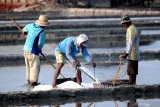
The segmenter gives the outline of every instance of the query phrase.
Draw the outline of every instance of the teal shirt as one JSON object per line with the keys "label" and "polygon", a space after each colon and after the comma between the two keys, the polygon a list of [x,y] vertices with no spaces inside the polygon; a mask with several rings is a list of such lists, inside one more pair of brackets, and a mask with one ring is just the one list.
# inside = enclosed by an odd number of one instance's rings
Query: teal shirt
{"label": "teal shirt", "polygon": [[33,23],[31,24],[27,24],[23,29],[24,32],[27,32],[27,35],[23,50],[28,51],[26,52],[30,52],[36,55],[40,55],[39,54],[45,43],[45,34],[44,29],[40,27],[40,26]]}

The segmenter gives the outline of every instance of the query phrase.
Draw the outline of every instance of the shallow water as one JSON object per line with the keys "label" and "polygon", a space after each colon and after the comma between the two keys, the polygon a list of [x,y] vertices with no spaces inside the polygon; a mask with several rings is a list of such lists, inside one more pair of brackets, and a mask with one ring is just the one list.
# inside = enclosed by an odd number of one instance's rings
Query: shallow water
{"label": "shallow water", "polygon": [[[1,67],[0,70],[0,92],[22,91],[26,91],[28,90],[25,85],[25,66],[16,66],[14,67]],[[160,99],[137,99],[136,105],[134,106],[127,106],[128,102],[133,102],[129,99],[126,101],[113,101],[107,101],[103,99],[101,100],[90,102],[87,101],[78,103],[78,104],[73,102],[71,103],[64,103],[64,101],[60,102],[60,103],[59,107],[159,107],[160,101]],[[159,79],[160,71],[159,73],[160,68],[159,63],[160,65],[160,61],[156,60],[151,60],[149,61],[140,61],[139,64],[139,73],[137,77],[137,84],[156,84],[160,83],[160,77]],[[114,65],[116,66],[97,66],[95,70],[95,74],[98,79],[100,80],[104,80],[111,79],[115,74],[118,67],[118,65]],[[43,84],[51,84],[54,70],[53,70],[52,66],[48,65],[42,65],[39,80],[39,82]],[[74,78],[75,74],[74,71],[70,66],[66,64],[62,70],[62,72],[61,72],[65,77],[69,77],[73,76]],[[58,107],[58,103],[57,105],[51,103],[51,102],[47,104],[42,102],[42,104],[33,104],[35,105],[29,104],[24,104],[23,107],[28,107],[26,106],[35,107],[48,107],[52,106],[54,107]],[[83,73],[82,74],[82,79],[84,83],[91,83],[94,82]],[[89,66],[84,66],[87,68],[91,71],[92,75],[94,72],[92,67],[88,65]],[[126,66],[126,64],[124,64],[124,69]]]}
{"label": "shallow water", "polygon": [[[0,84],[4,84],[2,85],[0,85],[0,92],[15,91],[27,91],[27,89],[25,87],[25,66],[16,66],[14,67],[1,67],[0,70]],[[160,77],[159,79],[160,71],[159,73],[160,68],[159,63],[160,65],[160,61],[158,60],[154,60],[152,61],[140,61],[139,64],[139,73],[137,77],[137,84],[156,84],[160,83]],[[116,66],[97,66],[95,70],[95,74],[98,80],[105,80],[112,79],[113,77],[116,73],[118,66],[119,65],[114,65]],[[52,82],[53,75],[54,69],[49,65],[42,65],[39,79],[39,82],[43,84],[51,84]],[[66,64],[62,70],[61,74],[62,73],[65,77],[73,77],[75,76],[75,72],[70,66]],[[94,81],[87,76],[83,73],[82,74],[82,79],[84,83],[91,83]],[[88,68],[91,72],[93,74],[94,74],[94,70],[91,65],[90,67],[89,65],[84,67]],[[126,64],[124,64],[122,68],[122,71],[124,70],[123,68],[126,68]],[[124,77],[120,77],[123,78],[129,78],[126,76]]]}
{"label": "shallow water", "polygon": [[[78,105],[80,106],[76,106],[76,103],[66,104],[61,104],[60,107],[159,107],[160,101],[160,99],[136,99],[138,100],[133,101],[135,100],[121,101],[113,101],[115,100],[111,101],[104,101],[100,102],[84,103]],[[43,106],[46,107],[50,107],[48,106]],[[54,107],[56,107],[55,105]]]}
{"label": "shallow water", "polygon": [[[13,66],[11,67],[0,67],[0,92],[6,92],[25,91],[29,90],[26,87],[25,82],[26,84],[25,77],[25,66]],[[146,61],[140,61],[139,64],[139,73],[137,77],[137,83],[138,85],[145,84],[159,84],[160,82],[160,77],[159,79],[160,71],[159,73],[160,67],[160,60],[150,60]],[[76,105],[76,103],[72,101],[72,103],[63,103],[63,101],[60,102],[60,107],[127,107],[131,107],[131,106],[127,106],[127,102],[128,103],[130,99],[126,101],[113,101],[107,101],[103,99],[95,102],[88,102],[87,100],[84,102],[79,102],[82,104],[77,104],[77,106]],[[103,80],[112,79],[115,74],[118,67],[118,65],[113,65],[115,66],[97,66],[95,70],[95,74],[98,80]],[[49,65],[42,65],[40,74],[39,81],[42,84],[46,84],[50,85],[52,82],[53,75],[54,69]],[[4,55],[15,54],[21,54],[23,46],[22,45],[19,45],[15,46],[0,46],[0,54]],[[136,106],[132,106],[133,107],[159,107],[160,103],[160,99],[137,99],[137,101]],[[76,76],[74,71],[70,66],[66,64],[62,70],[62,74],[66,77],[72,77]],[[140,46],[140,49],[143,50],[154,49],[154,50],[158,49],[159,51],[160,47],[160,41],[156,41],[154,42],[144,46]],[[47,52],[47,54],[53,54],[54,50],[55,44],[46,44],[44,48],[43,52]],[[40,105],[38,104],[33,105],[31,104],[24,104],[23,107],[29,107],[27,106],[34,107],[49,107],[53,106],[54,107],[59,107],[51,103],[47,104],[45,103]],[[102,48],[98,48],[99,52],[114,52],[118,51],[125,50],[125,48],[112,48],[106,49]],[[93,81],[87,76],[83,73],[82,74],[82,79],[84,83],[92,83]],[[83,65],[90,70],[93,75],[94,73],[94,69],[89,65]],[[98,49],[89,49],[89,52],[93,53],[98,51],[96,50]],[[123,68],[127,68],[126,67],[126,62],[123,66]],[[122,78],[127,78],[127,76],[126,76]]]}

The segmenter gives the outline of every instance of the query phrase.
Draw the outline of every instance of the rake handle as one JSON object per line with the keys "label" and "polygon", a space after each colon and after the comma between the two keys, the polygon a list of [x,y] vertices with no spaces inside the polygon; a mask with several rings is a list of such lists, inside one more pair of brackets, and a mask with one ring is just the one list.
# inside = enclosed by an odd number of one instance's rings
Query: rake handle
{"label": "rake handle", "polygon": [[21,29],[19,24],[11,17],[10,18],[16,25],[18,29],[22,32],[23,32],[22,29]]}
{"label": "rake handle", "polygon": [[[44,59],[48,61],[53,68],[56,69],[55,65],[42,53],[40,53],[44,58]],[[63,74],[60,73],[60,75],[64,78],[65,78]]]}

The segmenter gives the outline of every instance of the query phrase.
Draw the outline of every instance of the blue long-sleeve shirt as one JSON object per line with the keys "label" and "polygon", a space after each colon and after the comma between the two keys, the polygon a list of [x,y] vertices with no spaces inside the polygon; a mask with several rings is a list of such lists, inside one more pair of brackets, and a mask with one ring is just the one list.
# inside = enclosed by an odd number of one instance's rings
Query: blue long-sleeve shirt
{"label": "blue long-sleeve shirt", "polygon": [[23,29],[24,32],[27,32],[27,35],[23,50],[28,51],[26,52],[30,52],[36,55],[39,55],[40,50],[42,49],[45,43],[45,35],[44,28],[43,30],[40,26],[33,23],[31,24],[27,24]]}
{"label": "blue long-sleeve shirt", "polygon": [[87,50],[87,48],[82,46],[79,48],[75,45],[74,41],[74,37],[69,37],[65,39],[57,45],[55,50],[58,51],[59,51],[65,54],[66,56],[69,60],[70,61],[73,63],[75,60],[76,62],[76,58],[75,55],[77,55],[81,50],[82,55],[88,63],[89,63],[91,59]]}

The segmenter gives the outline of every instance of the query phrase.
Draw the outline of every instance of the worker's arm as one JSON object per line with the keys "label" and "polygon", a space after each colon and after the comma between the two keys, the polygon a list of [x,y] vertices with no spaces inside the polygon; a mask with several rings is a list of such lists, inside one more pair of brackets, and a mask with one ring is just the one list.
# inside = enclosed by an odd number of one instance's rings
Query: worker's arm
{"label": "worker's arm", "polygon": [[27,36],[27,32],[22,31],[22,36]]}
{"label": "worker's arm", "polygon": [[22,30],[22,36],[27,36],[27,35],[29,31],[29,26],[30,24],[26,25]]}
{"label": "worker's arm", "polygon": [[91,58],[86,47],[81,47],[82,49],[82,54],[86,61],[92,65],[94,66],[92,67],[96,67],[96,64]]}
{"label": "worker's arm", "polygon": [[66,51],[66,56],[71,63],[73,64],[74,61],[77,61],[75,55],[74,56],[71,50],[72,50],[71,47],[72,49],[72,45],[71,41],[69,41],[67,42]]}
{"label": "worker's arm", "polygon": [[38,48],[41,50],[43,47],[45,43],[45,34],[44,30],[41,32],[40,32],[38,44]]}
{"label": "worker's arm", "polygon": [[133,29],[129,29],[127,35],[128,33],[127,37],[128,35],[128,41],[127,45],[128,43],[126,53],[127,54],[129,55],[131,52],[135,42],[134,43],[135,39],[135,35],[136,31]]}
{"label": "worker's arm", "polygon": [[91,59],[89,55],[88,51],[86,47],[81,47],[82,51],[82,55],[88,63],[92,60]]}

